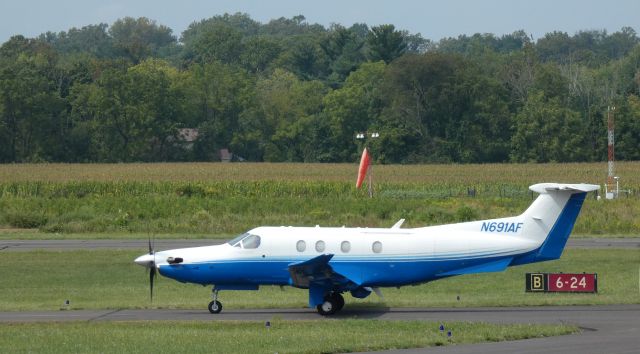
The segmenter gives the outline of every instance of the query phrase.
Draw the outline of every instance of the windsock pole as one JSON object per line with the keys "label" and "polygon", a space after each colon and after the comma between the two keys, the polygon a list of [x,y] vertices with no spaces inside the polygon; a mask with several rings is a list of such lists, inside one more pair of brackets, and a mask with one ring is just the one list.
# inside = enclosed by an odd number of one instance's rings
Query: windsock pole
{"label": "windsock pole", "polygon": [[373,190],[372,173],[372,168],[370,164],[369,169],[368,175],[369,179],[368,188],[369,197],[372,198],[373,196]]}

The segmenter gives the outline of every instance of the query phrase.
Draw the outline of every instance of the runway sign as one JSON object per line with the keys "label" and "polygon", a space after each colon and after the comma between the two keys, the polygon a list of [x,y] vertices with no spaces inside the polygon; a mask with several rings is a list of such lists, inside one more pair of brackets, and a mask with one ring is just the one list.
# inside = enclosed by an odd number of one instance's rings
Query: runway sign
{"label": "runway sign", "polygon": [[547,292],[547,278],[545,273],[526,273],[526,292]]}
{"label": "runway sign", "polygon": [[556,292],[589,293],[597,293],[597,273],[526,273],[526,292]]}

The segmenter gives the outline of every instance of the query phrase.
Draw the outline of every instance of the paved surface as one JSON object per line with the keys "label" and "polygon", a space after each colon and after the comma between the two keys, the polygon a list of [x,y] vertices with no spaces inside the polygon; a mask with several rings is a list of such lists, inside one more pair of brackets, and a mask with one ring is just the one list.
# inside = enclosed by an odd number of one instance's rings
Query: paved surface
{"label": "paved surface", "polygon": [[[450,353],[634,353],[640,352],[640,305],[609,305],[607,306],[569,306],[494,308],[436,308],[346,309],[332,319],[351,318],[397,320],[426,320],[439,322],[458,321],[479,321],[495,323],[562,323],[580,326],[582,333],[575,335],[495,343],[491,343],[410,350],[390,351],[396,353],[419,353],[423,352]],[[225,310],[220,314],[214,316],[203,310],[97,310],[38,312],[8,312],[0,313],[0,322],[80,321],[124,321],[147,320],[177,321],[192,320],[249,320],[266,321],[275,318],[289,320],[328,320],[307,309],[251,310]]]}
{"label": "paved surface", "polygon": [[[106,239],[102,240],[0,240],[0,251],[30,251],[38,249],[57,250],[100,249],[131,249],[146,250],[148,246],[148,240],[117,240]],[[568,244],[568,248],[635,248],[640,250],[640,237],[635,238],[603,239],[569,239]],[[207,239],[159,239],[155,241],[155,250],[161,250],[191,247],[220,244],[226,242],[226,240]]]}

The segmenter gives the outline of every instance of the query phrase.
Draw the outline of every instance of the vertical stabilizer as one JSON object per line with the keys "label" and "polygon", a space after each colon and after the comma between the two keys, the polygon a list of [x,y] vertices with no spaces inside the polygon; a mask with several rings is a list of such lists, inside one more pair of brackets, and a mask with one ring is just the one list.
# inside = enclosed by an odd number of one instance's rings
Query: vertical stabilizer
{"label": "vertical stabilizer", "polygon": [[523,214],[524,222],[522,237],[539,242],[540,246],[535,250],[514,260],[513,264],[521,264],[556,259],[560,257],[580,211],[587,192],[598,190],[600,186],[587,184],[568,184],[544,183],[531,186],[531,190],[541,194]]}

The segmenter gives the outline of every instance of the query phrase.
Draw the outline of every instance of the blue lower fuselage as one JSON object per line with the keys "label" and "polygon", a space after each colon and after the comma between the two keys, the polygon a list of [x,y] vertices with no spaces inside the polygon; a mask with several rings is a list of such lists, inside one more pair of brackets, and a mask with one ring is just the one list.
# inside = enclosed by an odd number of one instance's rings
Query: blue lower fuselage
{"label": "blue lower fuselage", "polygon": [[[391,287],[426,282],[452,275],[444,273],[503,260],[509,261],[514,256],[499,256],[494,257],[455,259],[383,260],[346,260],[334,259],[330,264],[337,273],[347,273],[353,277],[361,276],[360,286],[377,287]],[[220,284],[282,285],[292,285],[288,268],[292,263],[299,262],[299,259],[291,259],[271,260],[257,259],[237,261],[232,260],[194,264],[160,265],[159,270],[160,274],[178,281],[205,285]]]}

